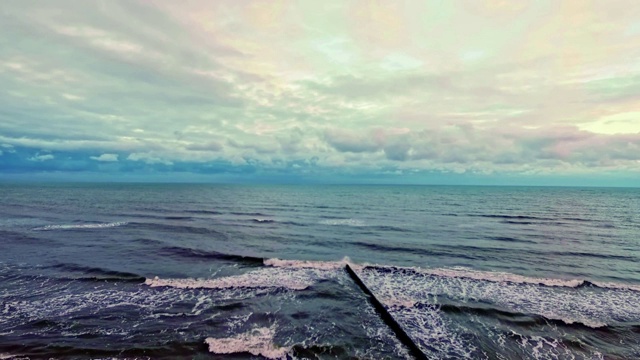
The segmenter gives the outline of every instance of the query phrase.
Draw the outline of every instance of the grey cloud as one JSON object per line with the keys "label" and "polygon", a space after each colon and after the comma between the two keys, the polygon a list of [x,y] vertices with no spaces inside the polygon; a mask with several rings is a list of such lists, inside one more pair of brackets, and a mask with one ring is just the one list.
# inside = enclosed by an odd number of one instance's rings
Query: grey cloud
{"label": "grey cloud", "polygon": [[[597,134],[580,130],[571,126],[528,130],[514,127],[510,128],[476,128],[469,126],[434,129],[400,134],[387,133],[382,138],[373,131],[363,131],[361,136],[336,130],[327,131],[326,141],[338,151],[348,153],[371,153],[383,148],[385,156],[389,161],[397,163],[418,163],[428,161],[434,166],[442,165],[446,167],[455,164],[472,168],[480,164],[486,168],[507,168],[516,170],[531,166],[558,166],[565,164],[570,166],[592,168],[624,163],[637,167],[640,160],[640,134],[613,135]],[[357,161],[366,162],[363,157]]]}
{"label": "grey cloud", "polygon": [[186,146],[185,149],[189,150],[200,151],[212,151],[214,152],[219,151],[223,149],[223,147],[220,143],[213,141],[209,141],[211,142],[192,144]]}
{"label": "grey cloud", "polygon": [[337,150],[343,152],[352,152],[356,153],[365,152],[374,152],[380,150],[380,145],[368,134],[357,134],[353,132],[336,129],[327,129],[324,134],[324,139],[333,147]]}

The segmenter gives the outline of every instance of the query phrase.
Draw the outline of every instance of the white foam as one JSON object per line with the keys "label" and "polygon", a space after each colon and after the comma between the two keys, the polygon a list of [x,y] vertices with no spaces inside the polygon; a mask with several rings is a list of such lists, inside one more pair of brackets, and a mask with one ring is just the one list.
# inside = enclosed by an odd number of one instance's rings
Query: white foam
{"label": "white foam", "polygon": [[625,290],[630,290],[640,292],[640,285],[625,284],[608,282],[604,282],[592,281],[593,284],[599,287],[604,288],[612,289]]}
{"label": "white foam", "polygon": [[161,279],[157,277],[152,279],[146,278],[145,284],[152,287],[169,287],[185,289],[207,288],[212,289],[243,288],[285,288],[295,290],[304,290],[316,282],[312,276],[303,272],[288,271],[280,269],[268,268],[253,271],[240,275],[224,277],[212,279],[194,279],[190,278],[170,279]]}
{"label": "white foam", "polygon": [[[387,268],[413,271],[422,274],[443,277],[460,278],[464,278],[483,281],[498,282],[507,282],[512,283],[542,285],[550,287],[562,287],[575,288],[585,284],[585,280],[581,279],[562,279],[554,278],[532,277],[503,272],[480,271],[462,267],[444,268],[397,267],[392,267],[374,264],[366,264],[369,266],[381,268]],[[617,283],[592,281],[593,284],[602,288],[625,290],[640,291],[640,285]]]}
{"label": "white foam", "polygon": [[528,277],[520,275],[502,272],[493,272],[481,271],[459,267],[455,267],[449,269],[445,268],[433,269],[427,269],[415,268],[414,270],[421,272],[419,273],[447,277],[460,277],[478,280],[497,282],[507,282],[529,284],[541,284],[546,286],[559,287],[577,287],[583,284],[584,280],[572,279],[565,280],[561,279]]}
{"label": "white foam", "polygon": [[445,353],[447,358],[466,359],[476,359],[480,358],[479,349],[472,343],[464,339],[462,335],[465,331],[447,320],[439,310],[437,306],[424,306],[419,309],[411,307],[394,307],[389,309],[390,314],[402,325],[403,329],[409,333],[413,340],[417,340],[417,344],[424,353],[430,358],[442,358]]}
{"label": "white foam", "polygon": [[350,218],[345,218],[347,219],[328,219],[320,221],[319,224],[323,225],[338,226],[351,226],[358,227],[365,226],[365,222],[363,220]]}
{"label": "white foam", "polygon": [[487,281],[486,273],[465,271],[461,277],[458,270],[452,271],[440,269],[419,271],[405,271],[401,269],[392,269],[382,272],[370,268],[359,271],[362,279],[381,302],[390,307],[400,307],[411,308],[417,302],[437,303],[440,295],[463,304],[486,303],[494,304],[497,308],[516,313],[534,314],[553,320],[559,320],[569,324],[579,323],[589,327],[596,328],[620,322],[640,322],[640,309],[637,305],[640,301],[640,292],[633,291],[605,290],[587,287],[583,288],[540,286],[536,281],[495,281],[502,276],[494,275],[491,281]]}
{"label": "white foam", "polygon": [[0,353],[0,360],[10,359],[15,360],[26,360],[30,359],[28,357],[24,357],[21,355],[4,353]]}
{"label": "white foam", "polygon": [[275,330],[275,325],[269,328],[264,327],[254,329],[248,332],[237,335],[233,337],[223,338],[215,338],[209,337],[204,341],[209,347],[210,352],[218,354],[230,354],[247,352],[255,356],[262,356],[269,359],[286,359],[288,354],[293,349],[290,347],[278,346],[274,344]]}
{"label": "white foam", "polygon": [[[123,307],[132,308],[131,314],[136,314],[140,316],[132,316],[115,323],[105,324],[105,328],[90,329],[91,334],[125,334],[141,324],[156,324],[158,318],[172,316],[176,314],[203,318],[217,316],[219,313],[212,304],[226,304],[229,300],[238,301],[254,298],[259,295],[268,293],[271,289],[259,289],[237,288],[221,289],[215,292],[198,289],[179,289],[167,287],[151,291],[147,286],[113,286],[113,284],[99,284],[78,292],[78,289],[69,287],[80,285],[72,283],[47,283],[45,278],[40,281],[11,281],[11,298],[4,297],[4,303],[0,308],[0,328],[8,330],[43,319],[72,319],[76,316],[88,313],[97,313],[113,308]],[[193,303],[192,309],[186,308],[174,309],[175,303]],[[45,333],[51,329],[41,329]]]}
{"label": "white foam", "polygon": [[91,229],[108,228],[122,226],[129,224],[126,222],[111,222],[109,223],[85,224],[74,224],[52,225],[48,225],[32,229],[32,230],[37,231],[62,230],[85,229]]}
{"label": "white foam", "polygon": [[346,264],[350,263],[350,260],[347,256],[340,261],[317,261],[295,260],[286,260],[275,258],[270,259],[266,259],[263,261],[265,265],[273,267],[277,267],[295,269],[306,269],[329,270],[335,270],[344,268]]}

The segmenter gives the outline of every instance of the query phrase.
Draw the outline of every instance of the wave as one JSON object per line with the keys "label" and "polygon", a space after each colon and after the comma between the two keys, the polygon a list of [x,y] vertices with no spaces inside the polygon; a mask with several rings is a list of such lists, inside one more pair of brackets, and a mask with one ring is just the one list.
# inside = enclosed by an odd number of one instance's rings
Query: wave
{"label": "wave", "polygon": [[443,256],[460,258],[464,259],[473,260],[477,258],[477,255],[472,252],[456,251],[444,251],[405,247],[376,244],[367,242],[355,241],[350,244],[370,249],[387,252],[391,252],[410,253],[416,255],[421,255],[433,257]]}
{"label": "wave", "polygon": [[411,272],[421,274],[441,277],[458,278],[463,278],[482,281],[497,282],[503,282],[519,284],[528,284],[539,285],[549,287],[564,287],[573,288],[596,287],[606,289],[628,290],[640,292],[640,285],[606,282],[590,281],[583,279],[568,279],[546,278],[531,277],[503,272],[496,272],[482,271],[459,267],[449,268],[434,268],[434,269],[414,267],[403,267],[372,265],[367,264],[362,268],[367,269],[374,269],[383,272],[399,271],[404,272]]}
{"label": "wave", "polygon": [[378,226],[371,226],[370,228],[374,230],[382,231],[397,232],[413,232],[410,230],[405,228],[394,226],[384,225],[380,225]]}
{"label": "wave", "polygon": [[167,220],[193,220],[193,218],[189,216],[167,216],[163,218]]}
{"label": "wave", "polygon": [[487,237],[487,239],[504,242],[510,242],[527,243],[531,243],[535,244],[536,243],[535,241],[520,239],[512,237],[500,236],[495,236],[493,237]]}
{"label": "wave", "polygon": [[508,224],[526,225],[533,225],[537,224],[536,222],[526,221],[520,221],[508,220],[504,220],[503,223]]}
{"label": "wave", "polygon": [[128,222],[111,222],[109,223],[104,223],[82,224],[74,224],[52,225],[48,225],[41,227],[33,228],[32,231],[39,231],[62,230],[87,229],[92,229],[109,228],[123,226],[128,224]]}
{"label": "wave", "polygon": [[0,353],[0,360],[10,360],[23,359],[27,359],[29,358],[25,357],[21,354],[14,354],[4,353]]}
{"label": "wave", "polygon": [[[14,242],[22,244],[30,243],[37,244],[41,244],[42,242],[40,238],[34,237],[29,236],[24,233],[17,232],[11,231],[0,230],[0,238],[5,242]],[[52,245],[53,241],[51,240],[49,240],[48,244]]]}
{"label": "wave", "polygon": [[254,219],[250,220],[256,223],[274,223],[277,221],[269,219],[254,218]]}
{"label": "wave", "polygon": [[225,214],[222,212],[210,210],[186,210],[183,212],[195,214],[214,215],[220,215]]}
{"label": "wave", "polygon": [[89,267],[73,264],[60,264],[58,265],[51,266],[51,268],[59,269],[67,272],[80,273],[83,275],[94,275],[92,276],[86,276],[72,277],[68,280],[87,281],[107,281],[120,282],[143,283],[146,278],[136,274],[127,272],[112,270],[96,267]]}
{"label": "wave", "polygon": [[213,289],[246,288],[284,288],[294,290],[303,290],[315,284],[316,280],[309,274],[298,272],[273,271],[267,268],[257,270],[238,275],[209,279],[178,278],[176,279],[162,279],[158,277],[145,279],[144,284],[153,287],[168,287],[186,289],[200,289],[198,288]]}
{"label": "wave", "polygon": [[230,212],[231,215],[246,216],[268,216],[268,215],[258,212]]}
{"label": "wave", "polygon": [[[127,348],[122,349],[118,346],[87,346],[87,347],[68,345],[72,343],[67,341],[67,344],[52,344],[51,341],[35,340],[24,344],[17,345],[16,349],[20,351],[20,355],[0,352],[0,360],[6,359],[17,360],[34,358],[38,359],[73,358],[117,358],[121,359],[138,358],[144,359],[155,358],[159,359],[176,358],[192,358],[194,353],[205,353],[204,347],[201,342],[192,342],[168,341],[161,344]],[[81,345],[81,343],[76,342],[77,345]]]}
{"label": "wave", "polygon": [[185,258],[198,259],[215,259],[239,262],[249,264],[263,264],[264,259],[259,257],[247,256],[233,254],[229,254],[213,251],[202,250],[175,246],[168,246],[166,247],[162,247],[159,251],[170,256],[177,256]]}
{"label": "wave", "polygon": [[500,219],[517,220],[537,220],[550,221],[554,221],[557,219],[545,217],[515,215],[489,214],[470,214],[469,216],[477,217],[492,218]]}
{"label": "wave", "polygon": [[165,223],[149,222],[131,222],[128,224],[137,228],[145,229],[149,229],[159,231],[172,232],[176,232],[182,234],[186,234],[205,235],[214,236],[225,237],[227,236],[223,233],[210,228],[192,226],[184,225],[173,225]]}
{"label": "wave", "polygon": [[205,343],[209,346],[209,352],[217,354],[233,354],[248,353],[255,356],[262,356],[269,359],[286,359],[293,348],[291,347],[278,346],[274,344],[275,330],[275,325],[268,328],[266,327],[252,329],[248,332],[231,337],[225,338],[216,338],[210,337],[205,339]]}
{"label": "wave", "polygon": [[[581,319],[580,321],[558,317],[550,317],[537,314],[530,314],[518,312],[514,312],[488,307],[477,307],[464,305],[440,304],[437,309],[446,313],[458,313],[478,315],[494,318],[498,317],[503,321],[510,321],[516,323],[520,326],[541,325],[553,324],[558,326],[583,327],[588,327],[594,329],[602,329],[608,327],[606,323]],[[425,305],[419,302],[412,305],[418,308]],[[431,306],[429,303],[427,306]]]}
{"label": "wave", "polygon": [[[635,304],[640,303],[640,287],[632,285],[620,284],[609,286],[610,284],[574,279],[531,278],[513,274],[477,271],[466,269],[434,269],[379,267],[364,266],[359,274],[363,281],[384,305],[407,308],[409,315],[401,311],[403,318],[410,322],[421,322],[411,318],[427,312],[413,308],[416,303],[427,302],[434,304],[450,303],[477,306],[488,306],[518,314],[533,314],[568,324],[597,328],[605,326],[623,327],[634,326],[640,321],[640,312]],[[500,314],[493,314],[500,320]]]}

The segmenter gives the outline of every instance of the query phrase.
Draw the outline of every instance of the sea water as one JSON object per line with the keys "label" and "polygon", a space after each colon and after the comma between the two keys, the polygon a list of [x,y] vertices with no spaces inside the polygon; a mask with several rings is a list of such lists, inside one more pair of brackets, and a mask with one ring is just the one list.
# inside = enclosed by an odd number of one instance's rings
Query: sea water
{"label": "sea water", "polygon": [[343,268],[348,263],[428,359],[640,359],[640,189],[515,187],[242,185],[167,184],[0,184],[0,358],[200,358],[233,359],[256,358],[281,359],[411,359],[411,355]]}

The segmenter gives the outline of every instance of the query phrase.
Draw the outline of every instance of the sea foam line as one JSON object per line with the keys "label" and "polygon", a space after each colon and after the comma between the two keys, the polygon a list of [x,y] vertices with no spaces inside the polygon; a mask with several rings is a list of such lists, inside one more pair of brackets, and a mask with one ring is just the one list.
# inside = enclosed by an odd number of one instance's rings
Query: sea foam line
{"label": "sea foam line", "polygon": [[52,225],[47,225],[42,227],[38,227],[31,230],[38,231],[61,230],[86,229],[90,229],[107,228],[122,226],[129,224],[126,222],[111,222],[109,223],[85,224],[74,224]]}

